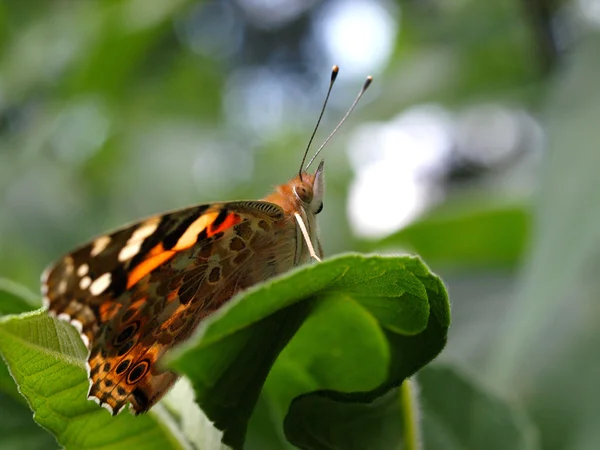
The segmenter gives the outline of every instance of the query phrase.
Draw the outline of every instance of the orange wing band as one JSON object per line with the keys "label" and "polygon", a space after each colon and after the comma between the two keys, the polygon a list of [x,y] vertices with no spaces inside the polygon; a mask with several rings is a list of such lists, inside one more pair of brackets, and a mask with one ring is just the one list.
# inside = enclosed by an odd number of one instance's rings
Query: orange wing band
{"label": "orange wing band", "polygon": [[241,222],[241,218],[238,214],[230,213],[225,219],[218,227],[214,227],[210,226],[207,231],[207,237],[211,237]]}
{"label": "orange wing band", "polygon": [[127,289],[129,289],[145,276],[151,272],[156,268],[173,257],[178,252],[171,250],[164,250],[162,244],[159,244],[150,252],[148,257],[133,269],[129,274],[127,284]]}
{"label": "orange wing band", "polygon": [[135,284],[158,267],[171,259],[179,252],[188,249],[197,243],[198,236],[202,231],[206,230],[206,236],[211,237],[241,222],[241,217],[235,213],[228,214],[224,220],[216,227],[212,226],[218,216],[218,212],[214,212],[202,215],[188,227],[178,240],[173,249],[169,250],[164,249],[162,243],[154,247],[148,254],[145,260],[136,266],[129,274],[127,284],[127,289],[131,288]]}

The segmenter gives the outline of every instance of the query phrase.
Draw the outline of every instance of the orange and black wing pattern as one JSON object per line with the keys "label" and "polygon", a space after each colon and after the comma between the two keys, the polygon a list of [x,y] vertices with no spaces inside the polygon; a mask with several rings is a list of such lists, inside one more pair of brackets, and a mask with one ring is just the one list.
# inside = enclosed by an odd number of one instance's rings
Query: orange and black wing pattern
{"label": "orange and black wing pattern", "polygon": [[136,413],[145,412],[162,397],[178,376],[160,368],[157,361],[167,350],[189,337],[200,321],[241,290],[292,267],[295,244],[295,228],[278,205],[261,201],[247,201],[197,206],[150,218],[97,238],[62,258],[45,272],[42,283],[46,305],[50,313],[70,322],[78,329],[90,352],[88,360],[90,383],[89,397],[116,414],[129,402]]}

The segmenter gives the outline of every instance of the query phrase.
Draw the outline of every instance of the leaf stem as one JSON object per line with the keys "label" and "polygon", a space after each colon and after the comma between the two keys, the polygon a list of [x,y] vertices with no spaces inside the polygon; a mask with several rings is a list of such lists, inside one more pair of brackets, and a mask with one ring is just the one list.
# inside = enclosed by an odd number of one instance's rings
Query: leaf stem
{"label": "leaf stem", "polygon": [[421,431],[419,425],[418,394],[418,387],[416,383],[409,379],[405,379],[400,388],[400,398],[403,420],[403,429],[404,449],[409,450],[422,450],[422,446]]}

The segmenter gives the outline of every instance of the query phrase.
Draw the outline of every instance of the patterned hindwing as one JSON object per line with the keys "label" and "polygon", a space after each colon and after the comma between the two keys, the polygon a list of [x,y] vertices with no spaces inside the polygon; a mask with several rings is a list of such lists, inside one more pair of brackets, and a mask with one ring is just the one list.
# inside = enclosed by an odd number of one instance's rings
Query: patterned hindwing
{"label": "patterned hindwing", "polygon": [[294,264],[296,245],[296,229],[294,221],[284,214],[280,207],[268,202],[257,201],[206,205],[195,207],[148,219],[99,238],[67,255],[45,273],[43,283],[45,299],[49,312],[74,324],[79,330],[89,350],[88,367],[90,379],[90,397],[116,415],[128,401],[136,413],[145,412],[162,397],[178,376],[162,369],[156,363],[166,351],[188,337],[202,319],[217,309],[239,291],[269,277],[290,269]]}

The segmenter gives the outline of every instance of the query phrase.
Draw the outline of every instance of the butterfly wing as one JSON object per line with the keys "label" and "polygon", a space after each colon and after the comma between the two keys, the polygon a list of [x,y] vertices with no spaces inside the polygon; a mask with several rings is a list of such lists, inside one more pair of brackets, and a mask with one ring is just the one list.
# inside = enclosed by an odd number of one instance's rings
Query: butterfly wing
{"label": "butterfly wing", "polygon": [[70,322],[78,329],[90,352],[88,363],[90,382],[89,397],[116,414],[129,401],[136,413],[145,412],[160,399],[177,378],[175,374],[160,368],[156,362],[166,351],[189,336],[202,319],[217,309],[237,292],[272,276],[290,269],[296,262],[297,240],[295,223],[279,206],[269,202],[254,201],[203,205],[151,218],[100,237],[67,255],[46,271],[42,283],[46,305],[50,313]]}

